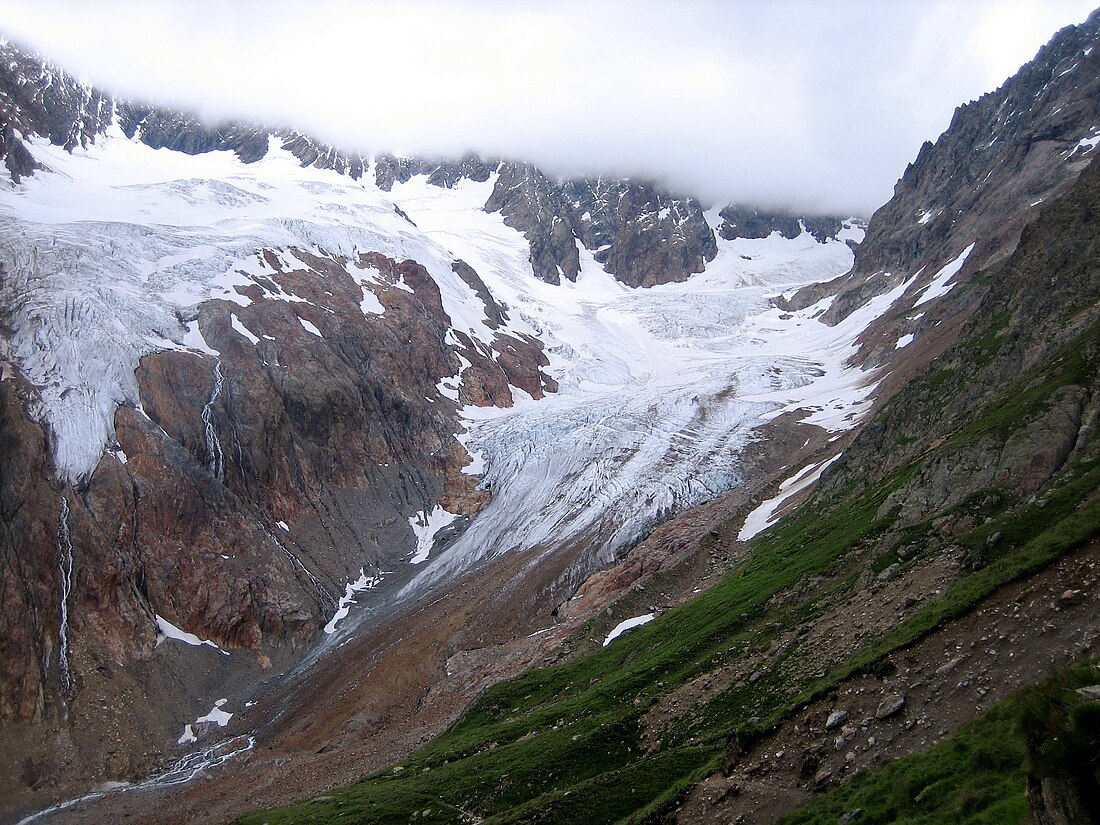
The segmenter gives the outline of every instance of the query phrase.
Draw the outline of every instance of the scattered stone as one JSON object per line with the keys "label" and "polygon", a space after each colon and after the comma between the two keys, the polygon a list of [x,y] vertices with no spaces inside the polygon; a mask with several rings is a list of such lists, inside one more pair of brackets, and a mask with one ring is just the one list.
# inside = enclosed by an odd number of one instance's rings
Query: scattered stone
{"label": "scattered stone", "polygon": [[815,785],[819,786],[827,782],[832,777],[833,773],[832,770],[824,769],[818,771],[814,776],[814,781]]}
{"label": "scattered stone", "polygon": [[901,571],[901,567],[900,563],[895,562],[879,573],[877,577],[877,581],[884,582],[889,581],[899,576]]}
{"label": "scattered stone", "polygon": [[312,803],[322,803],[332,801],[335,797],[331,795],[322,795],[314,797],[309,801]]}
{"label": "scattered stone", "polygon": [[825,729],[829,731],[838,727],[848,720],[849,716],[849,712],[846,710],[838,710],[832,712],[829,716],[826,722]]}
{"label": "scattered stone", "polygon": [[840,751],[846,745],[848,740],[842,736],[837,736],[834,742],[835,750]]}
{"label": "scattered stone", "polygon": [[855,762],[857,757],[853,751],[849,751],[845,756],[845,760],[846,764],[850,764]]}
{"label": "scattered stone", "polygon": [[896,694],[885,697],[880,703],[875,714],[877,719],[882,720],[890,717],[899,712],[904,706],[906,701],[904,696]]}
{"label": "scattered stone", "polygon": [[954,671],[959,665],[963,661],[962,657],[956,657],[935,670],[935,676],[942,677]]}
{"label": "scattered stone", "polygon": [[1066,589],[1061,595],[1059,599],[1061,606],[1073,606],[1081,603],[1085,597],[1082,591],[1074,589]]}
{"label": "scattered stone", "polygon": [[1002,533],[998,531],[991,534],[987,537],[986,542],[986,546],[991,548],[997,545],[1001,541],[1003,537]]}
{"label": "scattered stone", "polygon": [[841,815],[838,819],[838,825],[846,825],[862,815],[864,811],[858,808],[849,811]]}
{"label": "scattered stone", "polygon": [[1079,688],[1075,691],[1080,695],[1092,701],[1100,701],[1100,684]]}
{"label": "scattered stone", "polygon": [[841,729],[841,735],[850,740],[854,738],[858,730],[853,726],[847,725]]}

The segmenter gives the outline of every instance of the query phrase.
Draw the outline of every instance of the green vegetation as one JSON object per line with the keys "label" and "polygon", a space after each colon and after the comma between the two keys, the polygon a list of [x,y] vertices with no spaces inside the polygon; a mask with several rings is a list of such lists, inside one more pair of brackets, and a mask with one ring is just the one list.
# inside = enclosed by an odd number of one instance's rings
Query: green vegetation
{"label": "green vegetation", "polygon": [[[1100,485],[1100,464],[1093,462],[1044,493],[1045,506],[1014,508],[963,538],[980,544],[994,528],[1009,537],[998,557],[825,676],[806,686],[789,682],[779,666],[752,684],[741,683],[720,694],[647,753],[640,726],[642,715],[656,699],[714,667],[767,646],[777,629],[806,617],[807,605],[790,608],[786,613],[768,605],[772,595],[812,574],[836,573],[836,565],[858,566],[861,558],[851,550],[883,530],[873,517],[890,489],[904,481],[906,473],[827,516],[809,506],[760,538],[748,560],[713,590],[634,631],[607,648],[565,664],[537,669],[490,689],[454,727],[399,769],[380,773],[332,794],[333,799],[247,816],[241,823],[338,822],[408,822],[411,812],[433,810],[432,822],[462,821],[465,813],[496,822],[633,822],[674,803],[681,792],[721,765],[727,735],[753,717],[762,718],[756,729],[766,728],[806,701],[825,693],[850,674],[871,668],[887,654],[914,642],[1006,582],[1037,569],[1100,532],[1100,498],[1081,501]],[[985,810],[971,787],[968,805]],[[994,782],[987,794],[1000,798]]]}

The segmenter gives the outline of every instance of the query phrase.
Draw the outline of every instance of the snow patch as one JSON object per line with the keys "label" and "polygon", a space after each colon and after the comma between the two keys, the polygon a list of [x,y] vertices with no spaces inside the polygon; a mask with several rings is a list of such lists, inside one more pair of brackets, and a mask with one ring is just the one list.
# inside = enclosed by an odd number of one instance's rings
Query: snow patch
{"label": "snow patch", "polygon": [[335,613],[324,628],[324,633],[332,635],[336,630],[338,623],[348,616],[351,604],[357,604],[354,597],[356,593],[372,589],[382,583],[383,579],[382,575],[367,576],[361,567],[359,573],[359,578],[353,582],[348,582],[345,587],[345,595],[340,599]]}
{"label": "snow patch", "polygon": [[318,328],[311,322],[299,316],[298,320],[302,327],[308,332],[320,338],[323,338],[323,336]]}
{"label": "snow patch", "polygon": [[606,647],[613,641],[624,633],[634,628],[646,624],[655,618],[655,613],[649,613],[643,615],[625,620],[616,625],[603,641],[602,646]]}
{"label": "snow patch", "polygon": [[198,327],[198,321],[194,320],[187,323],[182,338],[182,343],[184,347],[199,352],[216,357],[220,356],[220,352],[212,348],[206,341]]}
{"label": "snow patch", "polygon": [[360,309],[365,314],[384,315],[385,308],[374,292],[365,285],[361,286],[362,294],[362,299],[360,303]]}
{"label": "snow patch", "polygon": [[230,314],[231,327],[254,345],[258,344],[260,339],[249,330],[239,319],[235,313]]}
{"label": "snow patch", "polygon": [[781,483],[776,496],[762,503],[748,515],[738,536],[738,541],[747,541],[773,524],[779,518],[779,514],[787,500],[806,489],[817,481],[826,468],[839,459],[841,454],[818,464],[808,465]]}
{"label": "snow patch", "polygon": [[910,333],[901,336],[897,341],[895,345],[895,349],[900,349],[906,347],[915,340],[915,335]]}
{"label": "snow patch", "polygon": [[213,708],[205,715],[196,719],[196,723],[214,722],[220,727],[226,727],[234,714],[222,709],[228,700],[224,697],[216,701]]}
{"label": "snow patch", "polygon": [[976,244],[971,243],[953,260],[947,264],[939,271],[913,304],[914,308],[944,295],[951,291],[956,284],[947,284],[961,269]]}
{"label": "snow patch", "polygon": [[1081,139],[1070,154],[1076,154],[1080,149],[1082,154],[1087,153],[1100,144],[1100,134],[1097,134]]}
{"label": "snow patch", "polygon": [[180,737],[178,738],[177,743],[182,745],[196,742],[197,738],[194,733],[192,726],[189,722],[184,727],[183,731]]}
{"label": "snow patch", "polygon": [[192,646],[210,646],[224,655],[230,654],[212,641],[201,639],[196,635],[178,628],[159,614],[155,614],[159,637],[156,641],[158,645],[166,639],[178,640]]}
{"label": "snow patch", "polygon": [[435,540],[435,536],[444,528],[453,523],[459,516],[445,510],[437,504],[430,513],[425,511],[410,517],[409,524],[417,539],[417,547],[413,556],[410,560],[410,564],[419,564],[427,560]]}

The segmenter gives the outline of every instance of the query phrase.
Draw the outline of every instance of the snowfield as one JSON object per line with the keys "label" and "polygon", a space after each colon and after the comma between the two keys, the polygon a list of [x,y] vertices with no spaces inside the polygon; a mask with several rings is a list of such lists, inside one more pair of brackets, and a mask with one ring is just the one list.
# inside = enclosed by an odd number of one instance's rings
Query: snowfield
{"label": "snowfield", "polygon": [[[548,284],[533,278],[525,237],[482,208],[496,181],[461,181],[451,190],[428,185],[423,175],[382,193],[370,178],[358,182],[326,170],[304,168],[273,139],[267,157],[247,166],[225,151],[191,157],[129,141],[114,127],[94,145],[71,154],[39,141],[31,149],[47,170],[0,192],[0,230],[14,243],[0,251],[2,321],[13,331],[7,354],[39,390],[38,418],[51,428],[59,476],[72,485],[89,475],[104,452],[114,450],[113,415],[119,404],[139,405],[134,371],[142,354],[173,348],[217,358],[195,323],[197,305],[213,297],[248,305],[238,288],[259,285],[268,299],[302,302],[264,276],[272,272],[260,252],[268,248],[294,268],[293,248],[351,257],[365,251],[421,262],[437,283],[453,328],[487,344],[494,340],[481,299],[451,269],[456,258],[473,266],[510,318],[504,332],[532,334],[544,342],[560,391],[537,402],[517,388],[513,409],[464,408],[468,432],[459,435],[493,502],[441,551],[434,539],[454,518],[442,508],[409,517],[418,571],[404,593],[415,592],[506,552],[543,552],[583,538],[585,570],[606,564],[671,513],[717,496],[740,482],[738,455],[761,423],[786,411],[801,410],[805,420],[835,431],[853,426],[865,411],[875,377],[846,366],[856,336],[897,297],[891,292],[832,328],[817,321],[827,302],[792,314],[773,309],[768,298],[808,283],[834,278],[850,267],[853,255],[843,239],[862,237],[860,229],[847,229],[840,240],[821,243],[805,232],[796,239],[719,240],[719,254],[704,272],[682,283],[637,290],[620,284],[583,247],[577,283]],[[351,271],[363,288],[363,313],[385,312],[366,285],[378,274],[370,269]],[[328,631],[344,618],[364,582],[349,583]],[[438,385],[439,396],[458,399],[462,371]],[[255,345],[259,338],[232,314],[233,329]]]}

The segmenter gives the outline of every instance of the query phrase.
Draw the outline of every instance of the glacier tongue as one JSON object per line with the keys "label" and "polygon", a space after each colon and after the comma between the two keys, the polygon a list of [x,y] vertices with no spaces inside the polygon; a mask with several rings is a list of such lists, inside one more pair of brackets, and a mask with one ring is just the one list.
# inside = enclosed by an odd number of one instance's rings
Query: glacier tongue
{"label": "glacier tongue", "polygon": [[[797,285],[833,278],[851,266],[852,252],[843,242],[818,243],[810,236],[720,242],[720,253],[704,272],[683,283],[633,290],[612,279],[585,249],[580,250],[581,272],[576,282],[550,285],[532,278],[526,241],[497,215],[479,209],[494,182],[464,182],[442,191],[416,178],[393,187],[391,194],[422,231],[474,267],[511,316],[546,343],[559,392],[537,402],[521,401],[511,410],[464,408],[469,430],[462,443],[484,464],[482,485],[492,490],[493,501],[445,551],[435,556],[406,588],[406,594],[468,570],[478,562],[517,550],[547,551],[582,537],[587,546],[583,566],[606,564],[670,513],[712,498],[738,484],[738,453],[762,421],[795,402],[811,409],[832,403],[859,413],[858,402],[869,392],[868,375],[844,365],[858,328],[830,329],[814,318],[820,306],[789,315],[770,308],[768,296]],[[842,427],[856,421],[836,411]]]}

